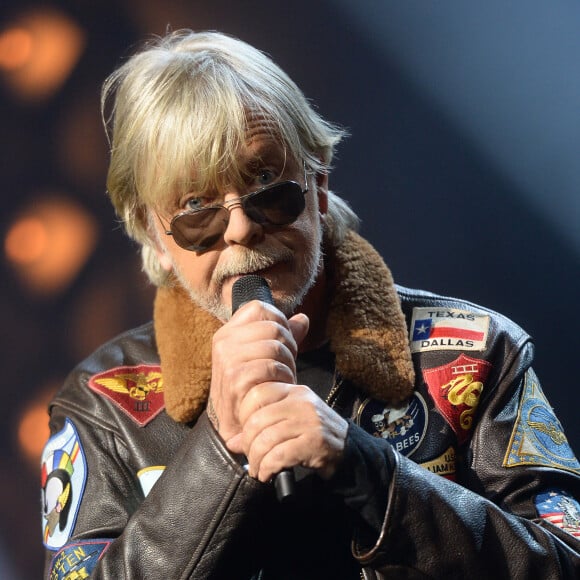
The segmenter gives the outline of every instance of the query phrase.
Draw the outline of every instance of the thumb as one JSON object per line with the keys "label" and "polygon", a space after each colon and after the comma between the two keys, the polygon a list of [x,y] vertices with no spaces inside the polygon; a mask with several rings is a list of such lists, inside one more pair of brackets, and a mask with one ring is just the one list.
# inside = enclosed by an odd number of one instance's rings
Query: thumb
{"label": "thumb", "polygon": [[244,452],[243,445],[243,433],[238,433],[226,441],[226,446],[230,452],[240,454]]}
{"label": "thumb", "polygon": [[309,326],[309,319],[304,313],[299,313],[289,318],[288,322],[290,330],[298,346],[299,346],[308,334]]}

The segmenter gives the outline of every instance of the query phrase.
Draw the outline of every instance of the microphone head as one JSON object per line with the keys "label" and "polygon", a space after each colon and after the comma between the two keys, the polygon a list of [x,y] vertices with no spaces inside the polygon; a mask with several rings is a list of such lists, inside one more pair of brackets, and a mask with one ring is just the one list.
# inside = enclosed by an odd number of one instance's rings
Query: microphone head
{"label": "microphone head", "polygon": [[254,274],[251,274],[240,277],[233,285],[232,290],[232,315],[245,303],[254,300],[259,300],[270,304],[274,304],[272,294],[268,282],[262,277]]}

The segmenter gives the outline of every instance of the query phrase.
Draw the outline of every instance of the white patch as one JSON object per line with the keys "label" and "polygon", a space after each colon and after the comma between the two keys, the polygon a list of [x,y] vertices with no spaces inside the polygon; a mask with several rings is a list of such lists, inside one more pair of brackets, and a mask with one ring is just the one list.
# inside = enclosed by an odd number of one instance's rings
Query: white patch
{"label": "white patch", "polygon": [[70,536],[75,524],[86,482],[87,472],[86,460],[76,428],[70,420],[66,418],[65,425],[61,431],[50,438],[43,451],[41,462],[42,506],[43,516],[43,543],[49,549],[54,550],[63,546]]}
{"label": "white patch", "polygon": [[140,470],[137,474],[144,496],[147,497],[152,488],[165,470],[165,466],[152,466]]}
{"label": "white patch", "polygon": [[486,348],[489,329],[489,316],[464,310],[433,307],[413,308],[413,313],[410,330],[411,352],[419,352],[437,350],[482,351]]}

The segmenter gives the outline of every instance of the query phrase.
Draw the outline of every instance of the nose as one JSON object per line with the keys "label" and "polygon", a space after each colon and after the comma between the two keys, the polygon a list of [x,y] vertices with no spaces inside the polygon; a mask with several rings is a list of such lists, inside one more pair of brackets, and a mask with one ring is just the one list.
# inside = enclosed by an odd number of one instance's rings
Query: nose
{"label": "nose", "polygon": [[224,240],[227,245],[237,245],[250,246],[262,241],[264,233],[263,227],[249,218],[245,212],[239,199],[240,198],[236,196],[231,198],[231,203],[226,199],[225,204],[228,210],[229,216],[229,221],[224,236]]}

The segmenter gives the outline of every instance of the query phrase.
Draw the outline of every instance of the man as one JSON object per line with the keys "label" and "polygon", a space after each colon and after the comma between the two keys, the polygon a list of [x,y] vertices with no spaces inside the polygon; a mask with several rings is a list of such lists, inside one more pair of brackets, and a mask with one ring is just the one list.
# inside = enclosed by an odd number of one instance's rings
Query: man
{"label": "man", "polygon": [[144,268],[157,289],[153,322],[112,340],[75,369],[51,405],[51,436],[43,455],[43,528],[50,578],[142,578],[577,578],[580,570],[580,467],[531,367],[533,350],[528,334],[501,315],[463,301],[396,287],[382,258],[356,232],[357,218],[343,201],[327,189],[333,150],[344,134],[315,113],[294,83],[260,51],[222,34],[181,31],[150,44],[126,62],[104,83],[103,108],[112,143],[108,190],[130,236],[141,244]]}

